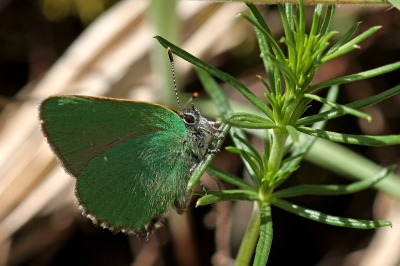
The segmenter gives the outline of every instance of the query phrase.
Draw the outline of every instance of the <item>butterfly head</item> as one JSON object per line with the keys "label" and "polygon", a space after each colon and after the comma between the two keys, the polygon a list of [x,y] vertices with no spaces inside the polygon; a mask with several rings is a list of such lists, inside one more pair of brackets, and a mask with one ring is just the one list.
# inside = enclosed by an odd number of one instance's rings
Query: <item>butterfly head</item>
{"label": "butterfly head", "polygon": [[184,123],[188,126],[195,127],[198,125],[200,118],[201,117],[200,112],[197,108],[193,107],[191,108],[193,109],[187,109],[182,111],[180,115]]}

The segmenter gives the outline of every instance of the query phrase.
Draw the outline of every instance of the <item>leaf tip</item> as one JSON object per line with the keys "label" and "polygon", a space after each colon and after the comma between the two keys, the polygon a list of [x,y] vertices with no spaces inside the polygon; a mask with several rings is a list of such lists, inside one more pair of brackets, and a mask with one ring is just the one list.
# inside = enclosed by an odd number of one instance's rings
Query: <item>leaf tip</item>
{"label": "leaf tip", "polygon": [[236,14],[236,17],[243,17],[243,13],[241,12],[240,12]]}

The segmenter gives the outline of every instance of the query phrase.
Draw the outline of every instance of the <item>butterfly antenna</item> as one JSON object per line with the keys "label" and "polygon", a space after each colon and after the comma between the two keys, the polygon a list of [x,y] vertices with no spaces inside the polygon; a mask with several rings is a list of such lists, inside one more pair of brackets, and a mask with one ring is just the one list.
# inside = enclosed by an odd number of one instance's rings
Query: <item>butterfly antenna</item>
{"label": "butterfly antenna", "polygon": [[186,107],[190,102],[192,105],[192,109],[194,105],[193,103],[193,100],[199,96],[200,95],[196,92],[194,92],[190,98],[183,106],[183,108],[187,108]]}
{"label": "butterfly antenna", "polygon": [[170,47],[167,48],[167,49],[170,62],[171,66],[172,74],[173,78],[174,88],[176,96],[177,101],[180,111],[183,111],[182,106],[181,106],[179,98],[178,93],[176,82],[174,67],[174,62],[172,54]]}

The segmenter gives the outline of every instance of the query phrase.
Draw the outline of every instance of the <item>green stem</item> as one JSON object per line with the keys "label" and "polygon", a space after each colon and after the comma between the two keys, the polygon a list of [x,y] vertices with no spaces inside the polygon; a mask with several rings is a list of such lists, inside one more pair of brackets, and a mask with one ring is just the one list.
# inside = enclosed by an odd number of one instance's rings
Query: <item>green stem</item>
{"label": "green stem", "polygon": [[251,219],[240,247],[236,260],[235,265],[238,266],[242,266],[250,265],[257,242],[259,237],[261,218],[260,207],[259,202],[254,202],[253,212],[251,218]]}
{"label": "green stem", "polygon": [[274,178],[279,169],[281,164],[284,151],[285,143],[288,136],[287,130],[277,129],[273,129],[273,138],[271,150],[268,165],[268,170],[266,176],[266,180],[262,180],[262,189],[261,187],[262,198],[265,199],[269,197],[269,195],[272,191],[272,186],[274,182]]}

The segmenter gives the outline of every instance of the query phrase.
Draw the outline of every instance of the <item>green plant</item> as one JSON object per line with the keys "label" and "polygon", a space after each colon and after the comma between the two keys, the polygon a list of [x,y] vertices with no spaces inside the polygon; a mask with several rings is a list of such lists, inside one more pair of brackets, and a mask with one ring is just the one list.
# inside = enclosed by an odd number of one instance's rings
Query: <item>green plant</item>
{"label": "green plant", "polygon": [[[272,205],[300,216],[331,225],[361,229],[369,229],[386,226],[391,226],[391,222],[380,220],[360,220],[333,216],[292,204],[284,199],[301,195],[340,195],[354,193],[372,186],[393,172],[394,166],[385,168],[375,176],[349,185],[302,185],[280,190],[276,190],[298,167],[304,156],[313,144],[316,137],[349,144],[377,146],[400,144],[400,135],[382,136],[350,135],[322,130],[328,120],[348,114],[370,121],[372,118],[359,110],[383,100],[400,92],[400,85],[372,97],[344,105],[335,103],[339,84],[365,79],[400,68],[400,62],[395,63],[360,73],[334,79],[311,85],[315,72],[326,62],[355,49],[360,42],[377,31],[380,27],[373,27],[356,37],[350,40],[357,28],[358,24],[349,29],[338,42],[329,48],[329,41],[336,32],[331,30],[332,19],[336,6],[330,5],[324,13],[324,5],[316,5],[310,32],[306,34],[304,5],[301,0],[298,7],[292,4],[278,5],[286,37],[279,40],[287,46],[287,55],[282,51],[256,7],[252,4],[247,4],[251,15],[239,14],[254,26],[267,76],[267,80],[259,76],[267,91],[264,95],[270,104],[270,107],[257,97],[240,82],[231,76],[203,62],[160,37],[155,38],[165,47],[171,47],[172,52],[196,66],[200,80],[218,108],[224,122],[220,129],[225,134],[230,133],[236,146],[226,148],[231,152],[238,154],[242,157],[254,184],[248,183],[239,178],[210,165],[215,154],[210,154],[194,172],[188,186],[192,189],[206,169],[209,173],[237,186],[236,190],[196,192],[203,197],[198,199],[197,206],[230,200],[245,200],[254,202],[253,214],[236,260],[237,265],[250,265],[255,249],[254,265],[266,265],[273,235],[271,209]],[[219,87],[212,75],[230,84],[243,94],[263,115],[244,113],[233,113]],[[247,142],[243,129],[255,129],[264,130],[264,151],[260,154]],[[318,115],[301,117],[313,99],[324,104]],[[326,87],[331,87],[326,99],[311,93]],[[219,147],[223,142],[219,138],[214,145]],[[294,147],[293,143],[303,143]]]}

